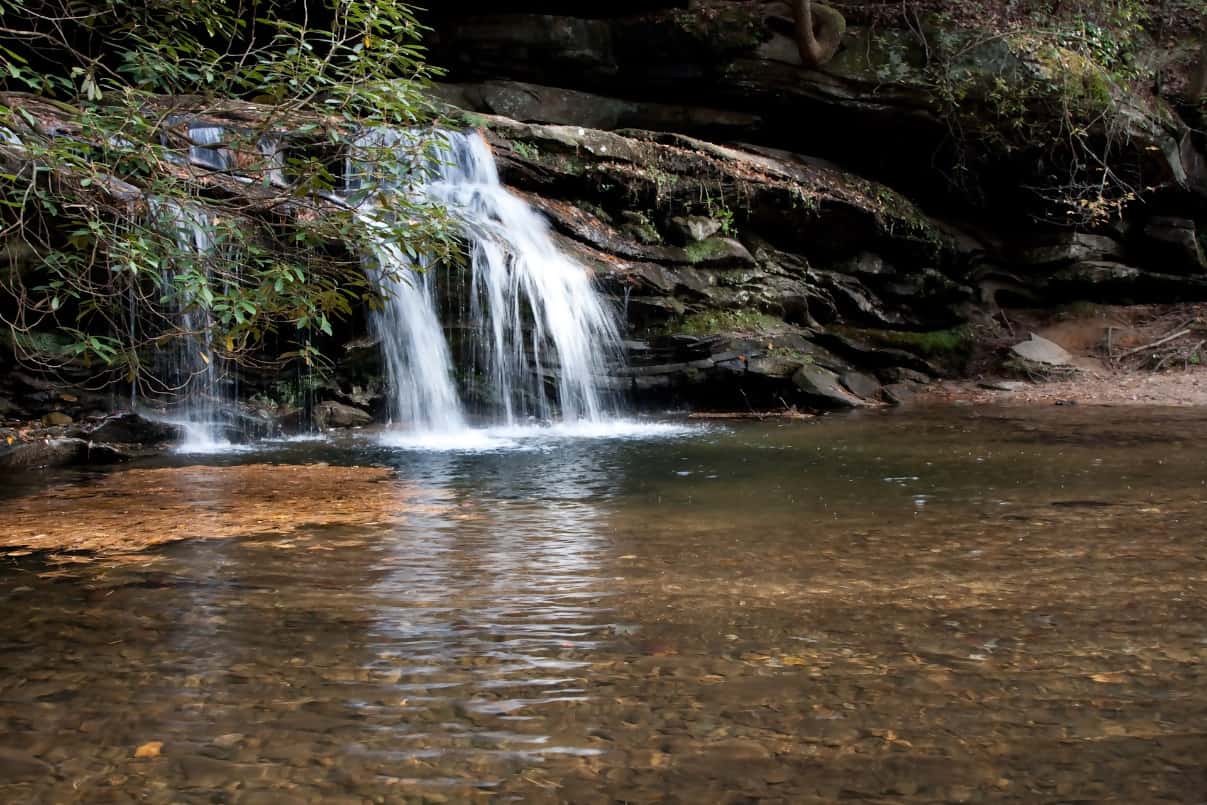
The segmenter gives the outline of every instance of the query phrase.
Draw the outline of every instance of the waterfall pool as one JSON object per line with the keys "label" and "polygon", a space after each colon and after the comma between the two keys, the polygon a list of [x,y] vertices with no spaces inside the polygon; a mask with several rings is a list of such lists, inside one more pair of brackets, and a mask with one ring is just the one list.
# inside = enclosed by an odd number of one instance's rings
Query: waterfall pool
{"label": "waterfall pool", "polygon": [[691,425],[658,421],[600,434],[505,428],[474,431],[485,445],[384,444],[376,434],[258,444],[246,453],[170,456],[103,470],[24,473],[0,489],[0,802],[834,802],[1196,801],[1207,779],[1207,414],[1194,409],[920,409],[779,422]]}

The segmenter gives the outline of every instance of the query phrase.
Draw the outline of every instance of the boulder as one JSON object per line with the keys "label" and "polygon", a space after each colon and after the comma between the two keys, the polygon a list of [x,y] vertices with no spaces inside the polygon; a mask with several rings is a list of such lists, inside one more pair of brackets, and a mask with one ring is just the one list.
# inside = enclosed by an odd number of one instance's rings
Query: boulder
{"label": "boulder", "polygon": [[127,412],[108,417],[94,427],[83,431],[81,435],[92,441],[123,444],[152,445],[164,444],[180,440],[183,430],[177,425],[151,419],[135,412]]}
{"label": "boulder", "polygon": [[1028,361],[1053,366],[1070,366],[1073,362],[1073,356],[1064,348],[1053,342],[1036,334],[1032,333],[1029,340],[1015,344],[1010,350],[1013,354]]}
{"label": "boulder", "polygon": [[805,364],[792,377],[792,384],[813,404],[827,408],[836,409],[864,407],[869,404],[843,387],[837,374],[825,368],[812,364]]}
{"label": "boulder", "polygon": [[372,423],[373,419],[369,413],[359,408],[334,401],[324,401],[314,407],[314,418],[315,424],[318,429],[363,427]]}
{"label": "boulder", "polygon": [[1146,261],[1162,273],[1183,274],[1202,274],[1207,272],[1207,259],[1193,219],[1170,217],[1153,217],[1144,229]]}
{"label": "boulder", "polygon": [[866,400],[873,400],[877,398],[881,389],[881,385],[873,376],[857,371],[850,371],[842,374],[839,378],[841,385],[854,394]]}

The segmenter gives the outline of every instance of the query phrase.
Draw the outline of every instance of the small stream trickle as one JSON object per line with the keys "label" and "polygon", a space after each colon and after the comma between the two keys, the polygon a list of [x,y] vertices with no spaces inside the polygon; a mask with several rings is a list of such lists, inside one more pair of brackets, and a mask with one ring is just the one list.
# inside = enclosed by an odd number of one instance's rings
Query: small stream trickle
{"label": "small stream trickle", "polygon": [[180,399],[182,403],[169,415],[182,426],[186,437],[178,449],[184,452],[205,453],[231,448],[226,420],[235,408],[235,381],[233,372],[214,350],[211,313],[199,298],[223,280],[215,275],[211,260],[219,246],[214,242],[215,223],[202,205],[186,205],[165,199],[152,199],[149,212],[179,246],[181,259],[173,264],[165,263],[161,269],[162,292],[183,335],[175,340],[172,349],[158,353],[159,370],[167,395]]}

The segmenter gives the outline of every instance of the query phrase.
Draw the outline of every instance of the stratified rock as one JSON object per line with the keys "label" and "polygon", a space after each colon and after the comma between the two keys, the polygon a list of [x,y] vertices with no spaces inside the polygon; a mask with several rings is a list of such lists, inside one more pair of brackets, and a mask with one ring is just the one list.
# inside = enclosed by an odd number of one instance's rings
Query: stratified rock
{"label": "stratified rock", "polygon": [[1041,243],[1025,250],[1019,256],[1020,262],[1032,265],[1042,265],[1065,264],[1085,261],[1116,260],[1123,256],[1122,244],[1107,236],[1073,232],[1071,233],[1057,233],[1050,236]]}
{"label": "stratified rock", "polygon": [[1012,353],[1026,360],[1052,366],[1068,366],[1072,364],[1074,358],[1067,350],[1055,343],[1032,332],[1029,340],[1018,343],[1011,348]]}
{"label": "stratified rock", "polygon": [[1050,301],[1079,300],[1121,304],[1150,302],[1191,301],[1207,299],[1207,277],[1150,272],[1131,266],[1106,261],[1087,261],[1063,269],[1052,274],[1045,283]]}
{"label": "stratified rock", "polygon": [[325,401],[315,406],[314,411],[315,426],[320,429],[361,427],[372,423],[373,419],[369,413],[359,408],[333,401]]}
{"label": "stratified rock", "polygon": [[792,381],[795,386],[814,403],[830,408],[854,408],[866,406],[866,402],[843,387],[836,373],[816,365],[810,364],[804,366],[793,375]]}
{"label": "stratified rock", "polygon": [[682,132],[721,138],[757,131],[762,126],[758,116],[744,112],[698,106],[687,106],[620,99],[597,94],[516,81],[495,80],[478,83],[437,85],[435,91],[438,96],[459,107],[528,122],[575,125],[604,130],[626,129],[630,128]]}
{"label": "stratified rock", "polygon": [[[803,69],[783,3],[699,3],[697,9],[667,8],[639,15],[603,19],[569,12],[565,15],[501,14],[475,16],[471,10],[444,9],[432,42],[434,57],[465,81],[506,78],[540,82],[552,76],[580,91],[674,99],[679,104],[727,108],[757,115],[759,124],[729,138],[756,141],[762,131],[808,140],[810,152],[853,165],[865,175],[891,176],[921,190],[949,180],[943,158],[935,159],[937,145],[948,139],[954,113],[965,133],[961,151],[976,167],[985,198],[1001,198],[997,190],[1036,202],[1035,187],[1062,187],[1072,178],[1047,151],[1068,143],[1070,123],[1085,130],[1089,143],[1109,138],[1120,181],[1136,186],[1181,189],[1207,195],[1207,171],[1185,125],[1161,99],[1132,91],[1093,61],[1032,34],[1008,34],[962,25],[936,14],[877,15],[873,24],[851,17],[843,48],[820,70]],[[537,114],[541,104],[559,105],[551,92],[538,89],[534,100],[503,106],[518,115]],[[609,105],[574,103],[586,116],[575,120],[568,109],[558,122],[603,123],[593,112]],[[1016,115],[1002,113],[1003,99],[1026,106],[1029,125],[1018,131]],[[1099,89],[1069,103],[1069,85]],[[958,92],[959,108],[953,111],[950,92]],[[802,126],[801,121],[824,121],[824,125]]]}
{"label": "stratified rock", "polygon": [[907,368],[933,378],[942,376],[943,372],[927,360],[911,352],[895,348],[874,346],[834,332],[819,332],[812,337],[816,343],[860,366],[877,369],[886,368]]}

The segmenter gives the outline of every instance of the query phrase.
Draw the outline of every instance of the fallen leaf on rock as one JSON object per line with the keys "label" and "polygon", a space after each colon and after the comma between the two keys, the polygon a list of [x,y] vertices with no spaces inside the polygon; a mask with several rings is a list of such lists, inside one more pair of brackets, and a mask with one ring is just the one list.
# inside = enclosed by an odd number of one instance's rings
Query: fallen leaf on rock
{"label": "fallen leaf on rock", "polygon": [[157,741],[152,741],[140,745],[135,751],[134,756],[137,758],[154,758],[160,756],[163,745],[163,742]]}

